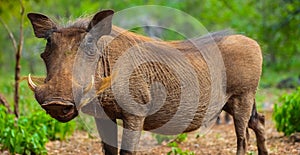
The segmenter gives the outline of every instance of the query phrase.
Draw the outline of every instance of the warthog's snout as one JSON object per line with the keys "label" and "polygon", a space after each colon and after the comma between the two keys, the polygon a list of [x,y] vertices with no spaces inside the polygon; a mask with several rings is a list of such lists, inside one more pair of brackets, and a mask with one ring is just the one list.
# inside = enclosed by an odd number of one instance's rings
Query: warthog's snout
{"label": "warthog's snout", "polygon": [[41,105],[42,107],[42,108],[46,110],[48,114],[52,115],[50,116],[62,122],[67,122],[69,121],[78,115],[78,111],[77,110],[74,103],[67,101],[65,101],[54,99],[46,101]]}
{"label": "warthog's snout", "polygon": [[[27,81],[30,88],[35,94],[35,96],[37,100],[43,109],[52,117],[61,122],[67,122],[71,120],[77,116],[78,115],[78,111],[75,105],[75,101],[72,100],[73,96],[72,95],[71,89],[67,87],[61,87],[60,88],[61,84],[45,83],[38,86],[32,80],[30,74],[29,75]],[[62,92],[66,93],[64,94],[60,93]]]}

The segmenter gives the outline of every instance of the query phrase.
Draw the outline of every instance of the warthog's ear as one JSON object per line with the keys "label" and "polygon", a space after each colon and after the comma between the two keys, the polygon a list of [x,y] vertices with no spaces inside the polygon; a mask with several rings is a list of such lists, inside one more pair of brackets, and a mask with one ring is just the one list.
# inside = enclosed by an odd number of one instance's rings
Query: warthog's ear
{"label": "warthog's ear", "polygon": [[101,11],[94,15],[93,19],[90,22],[88,26],[87,30],[94,39],[98,40],[101,36],[110,34],[111,33],[112,25],[112,17],[114,13],[114,11],[112,10],[103,10],[105,11]]}
{"label": "warthog's ear", "polygon": [[51,34],[48,34],[52,32],[52,31],[57,29],[56,24],[46,16],[41,14],[35,13],[28,13],[27,16],[31,22],[32,25],[34,30],[35,36],[39,38],[46,38]]}

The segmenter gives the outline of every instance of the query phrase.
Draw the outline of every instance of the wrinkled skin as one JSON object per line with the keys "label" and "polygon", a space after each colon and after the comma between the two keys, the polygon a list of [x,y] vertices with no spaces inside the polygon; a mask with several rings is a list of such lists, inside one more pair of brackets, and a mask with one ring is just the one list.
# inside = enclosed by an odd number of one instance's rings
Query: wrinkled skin
{"label": "wrinkled skin", "polygon": [[[101,109],[95,113],[93,109],[89,111],[89,107],[93,104],[88,104],[81,109],[85,112],[95,116],[98,130],[101,138],[104,143],[103,147],[105,154],[118,154],[117,141],[117,132],[116,119],[123,119],[123,128],[138,132],[133,133],[124,131],[122,141],[120,154],[134,154],[139,140],[141,130],[147,130],[152,131],[162,126],[174,116],[180,103],[180,81],[173,72],[171,68],[158,63],[151,63],[141,64],[140,68],[147,68],[140,72],[139,68],[130,74],[129,85],[129,90],[136,103],[143,105],[151,103],[151,85],[157,81],[163,83],[166,90],[166,101],[156,112],[137,110],[130,103],[126,103],[126,98],[116,101],[112,92],[112,85],[110,79],[113,74],[111,70],[121,55],[136,44],[151,41],[149,38],[125,31],[112,25],[111,22],[113,11],[106,10],[98,13],[90,20],[86,19],[68,27],[60,28],[46,16],[32,13],[27,15],[33,26],[36,37],[47,39],[46,50],[41,54],[47,69],[47,77],[42,85],[36,86],[29,77],[28,81],[30,88],[34,91],[36,99],[42,107],[54,118],[62,122],[67,122],[78,115],[78,108],[76,103],[81,101],[81,95],[89,86],[83,85],[73,77],[73,69],[76,58],[76,54],[89,55],[94,59],[99,59],[94,77],[95,81],[92,86],[100,93],[97,102],[103,109],[107,117],[103,118]],[[247,138],[248,127],[254,130],[257,140],[258,154],[267,154],[264,129],[264,117],[256,112],[255,95],[261,73],[262,63],[262,57],[259,45],[251,39],[240,35],[216,35],[214,38],[221,52],[226,70],[227,87],[226,92],[226,104],[222,109],[233,116],[237,139],[237,154],[246,154],[247,148]],[[157,42],[153,45],[163,48],[171,47],[180,50],[192,65],[197,74],[200,90],[198,107],[182,107],[187,114],[192,113],[190,109],[196,109],[193,117],[183,132],[193,131],[200,127],[205,115],[211,96],[211,81],[208,67],[202,56],[196,53],[197,49],[189,42]],[[155,132],[167,134],[179,134],[173,131],[181,124],[180,120],[168,130]],[[100,47],[108,40],[109,36],[115,38],[104,48]],[[131,114],[128,110],[136,110],[138,114]],[[85,47],[81,49],[81,44],[86,41]],[[92,53],[96,51],[100,52],[100,56]],[[71,89],[77,89],[82,91],[75,92]],[[119,91],[117,95],[122,95],[123,91]],[[127,110],[121,107],[126,104]],[[182,116],[183,123],[186,116]],[[110,140],[110,144],[105,143]],[[151,115],[144,114],[151,113]]]}

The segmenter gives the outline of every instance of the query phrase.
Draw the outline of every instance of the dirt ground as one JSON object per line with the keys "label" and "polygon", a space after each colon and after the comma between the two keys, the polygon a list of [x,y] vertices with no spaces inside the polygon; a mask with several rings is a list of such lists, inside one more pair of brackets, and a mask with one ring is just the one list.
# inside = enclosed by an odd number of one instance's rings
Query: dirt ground
{"label": "dirt ground", "polygon": [[[215,125],[208,133],[197,138],[197,132],[190,133],[187,140],[179,144],[179,148],[183,150],[187,150],[192,151],[197,155],[230,155],[236,153],[236,140],[233,123],[229,124]],[[66,155],[72,154],[91,155],[102,155],[102,147],[99,139],[90,137],[88,133],[84,132],[75,132],[74,135],[65,141],[54,141],[47,143],[46,147],[49,155],[59,154]],[[271,118],[271,112],[265,112],[266,118],[266,127],[267,145],[270,155],[300,155],[300,143],[294,142],[288,137],[283,136],[283,134],[276,131],[274,124]],[[172,149],[169,147],[164,145],[160,145],[150,150],[145,151],[140,155],[166,155]],[[250,141],[248,145],[248,154],[257,154],[256,142],[254,132],[250,131]]]}

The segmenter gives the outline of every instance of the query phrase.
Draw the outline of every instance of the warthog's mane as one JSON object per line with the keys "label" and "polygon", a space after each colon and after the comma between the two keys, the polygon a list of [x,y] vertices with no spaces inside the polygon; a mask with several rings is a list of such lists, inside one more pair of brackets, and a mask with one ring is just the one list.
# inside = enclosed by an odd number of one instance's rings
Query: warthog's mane
{"label": "warthog's mane", "polygon": [[68,21],[68,22],[65,27],[66,28],[76,28],[83,29],[87,29],[89,23],[91,19],[90,17],[81,17],[79,18],[74,21]]}

